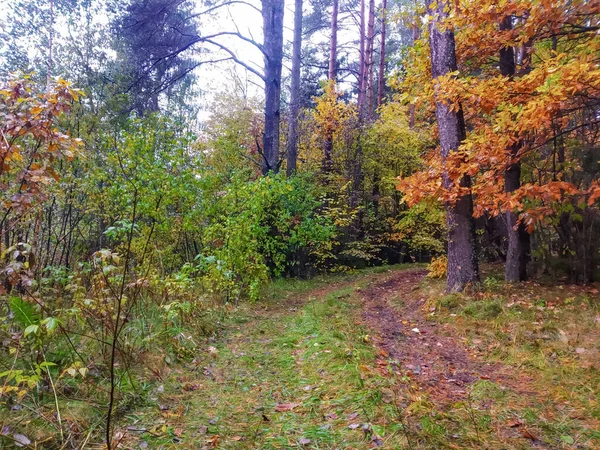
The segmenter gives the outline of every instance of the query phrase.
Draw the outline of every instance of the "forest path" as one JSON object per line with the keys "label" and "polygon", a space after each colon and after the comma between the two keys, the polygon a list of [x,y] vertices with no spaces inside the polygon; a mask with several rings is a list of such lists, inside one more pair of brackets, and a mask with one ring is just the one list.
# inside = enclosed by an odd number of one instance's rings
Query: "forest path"
{"label": "forest path", "polygon": [[372,331],[375,343],[380,350],[379,356],[391,362],[394,370],[413,379],[420,387],[429,393],[433,402],[442,405],[467,398],[466,386],[474,381],[482,379],[504,384],[512,381],[500,365],[481,362],[470,356],[465,346],[461,344],[449,326],[428,319],[426,315],[426,299],[418,289],[428,271],[422,269],[398,271],[392,277],[382,282],[373,283],[362,292],[362,314],[365,324]]}
{"label": "forest path", "polygon": [[[158,406],[136,414],[135,429],[150,428],[156,435],[129,436],[135,440],[144,440],[150,448],[184,448],[263,449],[301,448],[318,449],[403,449],[494,449],[567,448],[571,437],[585,443],[594,439],[595,420],[583,418],[582,409],[568,410],[548,397],[539,383],[532,383],[527,372],[507,362],[488,363],[486,354],[478,349],[458,325],[467,319],[459,314],[442,315],[429,304],[440,299],[439,283],[424,279],[426,272],[421,266],[406,265],[303,280],[278,280],[271,285],[258,303],[242,305],[222,320],[220,335],[211,338],[189,363],[175,366],[163,375],[164,389],[158,396]],[[484,307],[487,303],[479,301],[476,307]]]}

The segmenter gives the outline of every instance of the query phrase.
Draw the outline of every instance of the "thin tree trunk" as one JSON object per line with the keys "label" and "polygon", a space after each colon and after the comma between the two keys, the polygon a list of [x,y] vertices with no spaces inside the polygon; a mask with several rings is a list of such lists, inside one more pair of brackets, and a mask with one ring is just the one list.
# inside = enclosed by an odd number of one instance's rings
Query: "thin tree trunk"
{"label": "thin tree trunk", "polygon": [[[513,211],[509,211],[504,214],[507,229],[508,245],[505,266],[505,278],[509,283],[527,280],[527,265],[530,253],[530,236],[523,224],[518,222],[518,214]],[[521,167],[519,159],[521,143],[517,142],[507,149],[508,164],[505,174],[505,193],[513,192],[520,187]],[[514,48],[509,46],[501,49],[499,65],[501,74],[512,79],[515,75],[516,65]],[[512,29],[512,16],[506,16],[500,25],[500,31],[506,31]]]}
{"label": "thin tree trunk", "polygon": [[295,173],[297,165],[298,143],[298,132],[300,89],[301,49],[302,39],[302,12],[303,0],[295,0],[294,27],[294,35],[292,55],[291,85],[290,118],[287,148],[287,176],[289,177]]}
{"label": "thin tree trunk", "polygon": [[367,113],[367,118],[371,120],[374,109],[374,82],[373,76],[374,54],[374,29],[375,7],[374,0],[369,0],[369,13],[367,37],[366,69],[368,78],[367,99],[368,110]]}
{"label": "thin tree trunk", "polygon": [[358,100],[359,116],[362,117],[364,113],[364,109],[366,90],[365,49],[365,0],[360,0],[360,18],[359,53],[358,89]]}
{"label": "thin tree trunk", "polygon": [[337,42],[338,24],[338,20],[339,0],[333,0],[333,7],[331,23],[331,33],[330,46],[329,65],[328,78],[335,81],[337,77],[336,78],[337,66]]}
{"label": "thin tree trunk", "polygon": [[283,53],[283,32],[284,0],[262,0],[262,8],[264,41],[263,48],[265,55],[265,69],[264,73],[265,91],[265,117],[263,143],[263,153],[262,172],[265,176],[271,171],[277,173],[279,169],[279,139],[281,80]]}
{"label": "thin tree trunk", "polygon": [[[479,283],[479,274],[475,238],[475,226],[473,216],[473,208],[472,197],[470,193],[462,196],[454,203],[446,203],[448,235],[448,254],[447,291],[452,292],[462,291],[468,284]],[[448,16],[450,7],[449,0],[426,0],[427,7],[432,15],[432,19],[430,23],[430,40],[432,75],[434,80],[441,76],[457,70],[454,35],[453,31],[446,28],[444,23]],[[436,115],[440,138],[441,156],[445,162],[450,152],[456,152],[466,136],[466,132],[462,107],[454,109],[442,99],[436,98]],[[469,175],[463,175],[459,183],[460,187],[470,188],[471,182]],[[444,187],[453,188],[452,183],[446,172],[443,176]],[[435,97],[440,96],[437,86]],[[435,1],[435,8],[431,7]]]}
{"label": "thin tree trunk", "polygon": [[381,33],[380,42],[380,51],[378,89],[378,106],[382,105],[384,97],[385,83],[385,67],[386,37],[386,30],[387,0],[383,0],[382,3]]}

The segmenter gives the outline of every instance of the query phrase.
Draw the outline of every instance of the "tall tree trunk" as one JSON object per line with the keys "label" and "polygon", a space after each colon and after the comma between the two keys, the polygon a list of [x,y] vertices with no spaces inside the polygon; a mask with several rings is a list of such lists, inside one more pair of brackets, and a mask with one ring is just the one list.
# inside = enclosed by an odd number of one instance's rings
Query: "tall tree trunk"
{"label": "tall tree trunk", "polygon": [[[473,216],[473,208],[472,197],[470,193],[462,196],[454,203],[446,204],[448,235],[448,253],[447,292],[454,292],[461,291],[470,283],[478,283],[479,277],[475,238],[475,226]],[[432,75],[434,81],[439,77],[457,70],[454,34],[444,23],[448,17],[450,6],[449,0],[426,0],[427,7],[433,17],[430,23],[430,40]],[[438,125],[440,138],[441,156],[445,162],[450,153],[457,151],[461,142],[465,139],[466,133],[462,106],[454,111],[448,103],[444,101],[436,86],[436,117]],[[464,174],[458,184],[462,187],[470,188],[471,184],[470,176]],[[443,181],[446,188],[452,188],[452,182],[445,173]]]}
{"label": "tall tree trunk", "polygon": [[331,24],[331,33],[330,46],[329,65],[328,78],[331,80],[336,80],[337,64],[337,42],[338,24],[338,20],[339,0],[333,0],[333,6]]}
{"label": "tall tree trunk", "polygon": [[367,43],[366,66],[367,74],[368,78],[367,99],[368,110],[367,113],[367,118],[371,120],[374,109],[374,80],[373,76],[374,54],[374,33],[375,11],[375,5],[374,0],[369,0],[369,14],[367,36]]}
{"label": "tall tree trunk", "polygon": [[265,117],[263,143],[263,153],[262,172],[264,176],[272,171],[276,173],[279,169],[279,139],[281,78],[283,54],[283,32],[284,0],[262,0],[262,9],[264,42],[263,46],[265,65],[264,75],[265,89]]}
{"label": "tall tree trunk", "polygon": [[377,104],[379,107],[383,103],[385,86],[385,67],[386,37],[386,28],[387,4],[387,0],[383,0],[382,3],[381,33],[380,40],[380,58],[379,63],[378,86],[378,100]]}
{"label": "tall tree trunk", "polygon": [[[513,211],[509,211],[504,214],[507,229],[508,245],[505,266],[505,278],[509,283],[527,280],[527,265],[530,253],[530,236],[523,224],[518,222],[518,214]],[[520,143],[516,142],[507,149],[508,163],[504,177],[506,194],[512,192],[520,188],[521,166],[519,158]],[[509,46],[501,48],[499,66],[501,74],[512,79],[516,71],[515,51],[513,47]],[[512,16],[506,16],[500,24],[500,31],[506,31],[512,29]]]}
{"label": "tall tree trunk", "polygon": [[364,113],[364,109],[366,92],[366,84],[365,49],[365,0],[360,0],[360,19],[359,42],[359,59],[358,82],[358,101],[359,117],[362,117]]}
{"label": "tall tree trunk", "polygon": [[301,54],[302,34],[303,0],[295,0],[294,27],[294,35],[292,55],[291,84],[290,118],[287,148],[287,176],[291,176],[295,173],[297,165],[298,143],[298,124],[299,118],[300,84]]}

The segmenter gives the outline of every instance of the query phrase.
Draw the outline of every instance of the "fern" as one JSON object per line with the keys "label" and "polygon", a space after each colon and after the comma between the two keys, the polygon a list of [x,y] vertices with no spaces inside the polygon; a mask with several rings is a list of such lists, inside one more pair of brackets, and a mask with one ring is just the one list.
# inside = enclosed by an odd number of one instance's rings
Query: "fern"
{"label": "fern", "polygon": [[37,324],[40,320],[39,313],[34,309],[33,305],[27,302],[19,297],[11,297],[9,302],[10,308],[13,313],[16,320],[21,326],[25,328],[29,326]]}

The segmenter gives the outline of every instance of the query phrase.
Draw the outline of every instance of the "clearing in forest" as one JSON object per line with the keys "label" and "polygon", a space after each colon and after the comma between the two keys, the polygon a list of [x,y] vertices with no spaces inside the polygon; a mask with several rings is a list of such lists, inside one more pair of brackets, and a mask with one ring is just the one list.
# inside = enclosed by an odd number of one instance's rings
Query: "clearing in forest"
{"label": "clearing in forest", "polygon": [[158,379],[154,405],[122,417],[123,444],[135,448],[261,448],[366,449],[370,448],[411,449],[598,448],[600,444],[598,393],[598,329],[600,318],[594,296],[595,288],[547,288],[530,282],[510,289],[487,277],[486,292],[468,295],[442,295],[440,283],[426,279],[424,269],[404,266],[307,281],[280,281],[271,287],[266,300],[240,309],[224,320],[222,333],[188,364],[153,369]]}

